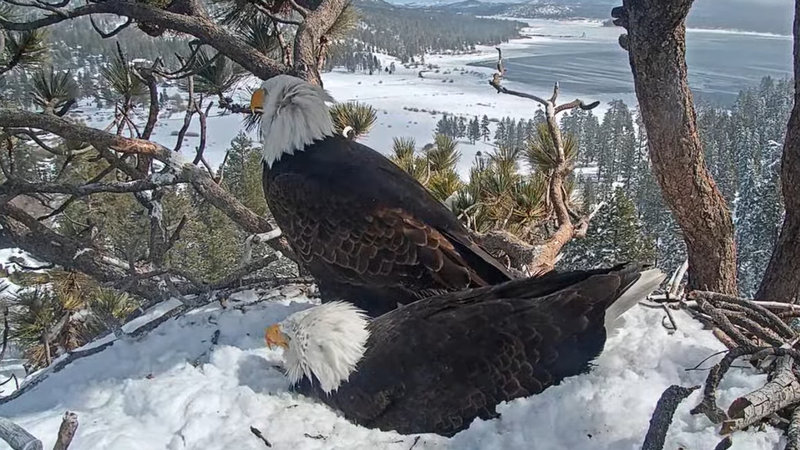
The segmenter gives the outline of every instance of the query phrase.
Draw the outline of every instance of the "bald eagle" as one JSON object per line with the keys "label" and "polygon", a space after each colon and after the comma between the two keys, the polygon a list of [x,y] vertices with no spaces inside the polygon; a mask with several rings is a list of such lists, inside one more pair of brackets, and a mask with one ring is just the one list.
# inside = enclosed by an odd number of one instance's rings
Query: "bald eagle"
{"label": "bald eagle", "polygon": [[593,361],[603,350],[608,331],[618,317],[658,287],[665,277],[660,271],[637,264],[626,264],[607,269],[548,274],[535,279],[517,279],[499,285],[443,294],[402,306],[370,321],[353,305],[341,302],[330,302],[293,314],[282,322],[268,327],[265,335],[268,347],[282,346],[286,374],[296,390],[319,400],[342,413],[348,420],[366,427],[403,433],[435,433],[450,436],[468,427],[475,418],[489,419],[498,417],[495,408],[499,403],[536,394],[568,377],[588,371]]}
{"label": "bald eagle", "polygon": [[453,213],[431,195],[423,186],[384,156],[372,149],[335,133],[327,103],[334,100],[322,89],[293,76],[281,75],[264,82],[251,98],[251,109],[262,111],[261,130],[263,145],[263,187],[270,211],[301,262],[316,280],[324,301],[340,299],[350,301],[371,316],[377,316],[403,304],[438,293],[496,284],[513,278],[507,268],[480,247]]}

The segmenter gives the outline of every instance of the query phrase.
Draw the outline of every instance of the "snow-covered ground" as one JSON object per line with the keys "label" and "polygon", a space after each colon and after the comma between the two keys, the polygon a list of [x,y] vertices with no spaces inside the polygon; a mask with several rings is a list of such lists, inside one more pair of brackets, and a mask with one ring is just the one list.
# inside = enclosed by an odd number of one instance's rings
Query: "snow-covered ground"
{"label": "snow-covered ground", "polygon": [[[292,297],[292,288],[261,295],[247,293],[224,309],[212,304],[165,323],[138,341],[122,340],[102,352],[75,362],[13,401],[0,406],[0,415],[16,422],[43,441],[45,448],[52,447],[64,410],[77,412],[81,424],[71,448],[75,450],[102,449],[128,450],[151,449],[262,449],[266,446],[250,432],[250,426],[260,429],[275,449],[408,449],[416,442],[415,449],[639,449],[658,397],[669,384],[700,385],[708,372],[704,370],[686,371],[708,356],[722,349],[722,345],[696,322],[680,312],[676,316],[680,330],[671,335],[661,325],[663,312],[639,307],[629,313],[621,330],[610,338],[592,373],[571,378],[535,397],[516,400],[499,406],[500,419],[477,422],[450,440],[434,435],[408,436],[356,427],[320,403],[288,391],[288,384],[275,366],[280,363],[281,352],[264,347],[264,327],[314,303],[301,295]],[[665,449],[712,449],[720,439],[714,426],[703,416],[691,416],[688,410],[700,400],[697,391],[680,406],[670,431]],[[719,401],[724,406],[764,382],[766,378],[746,369],[732,369],[722,385]],[[781,432],[770,428],[762,432],[737,433],[734,437],[734,449],[781,449]],[[211,342],[215,331],[220,330],[216,346]]]}

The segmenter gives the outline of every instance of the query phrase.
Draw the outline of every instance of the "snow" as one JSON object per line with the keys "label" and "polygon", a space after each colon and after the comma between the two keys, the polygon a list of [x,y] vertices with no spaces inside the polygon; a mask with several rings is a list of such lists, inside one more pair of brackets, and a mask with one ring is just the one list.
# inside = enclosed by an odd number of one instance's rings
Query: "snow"
{"label": "snow", "polygon": [[[75,411],[81,423],[71,449],[262,449],[266,447],[248,429],[253,426],[259,429],[275,448],[322,449],[409,449],[417,437],[366,429],[351,424],[322,404],[288,391],[288,383],[275,366],[281,362],[281,351],[265,348],[263,334],[265,327],[315,303],[291,288],[262,294],[251,293],[233,299],[225,310],[216,304],[202,307],[163,324],[139,340],[121,340],[102,352],[72,363],[17,399],[0,406],[0,415],[14,421],[42,440],[46,448],[52,447],[64,410]],[[698,385],[704,380],[707,370],[686,370],[724,347],[687,314],[675,313],[679,329],[671,336],[661,325],[663,312],[639,307],[628,313],[623,327],[610,338],[592,373],[571,378],[537,396],[500,405],[501,419],[474,422],[470,428],[450,439],[432,435],[421,435],[415,449],[528,449],[535,442],[535,449],[632,449],[640,447],[652,412],[661,392],[671,384]],[[712,448],[719,440],[717,429],[703,416],[691,416],[688,411],[701,398],[698,390],[679,407],[665,448]],[[723,409],[735,398],[765,383],[765,377],[746,369],[734,368],[722,384],[719,399]],[[735,448],[762,449],[781,448],[781,432],[768,427],[764,432],[741,432],[734,435]],[[171,302],[152,315],[162,314],[178,304]],[[215,330],[220,330],[218,345],[210,343]],[[708,368],[716,359],[704,364]]]}

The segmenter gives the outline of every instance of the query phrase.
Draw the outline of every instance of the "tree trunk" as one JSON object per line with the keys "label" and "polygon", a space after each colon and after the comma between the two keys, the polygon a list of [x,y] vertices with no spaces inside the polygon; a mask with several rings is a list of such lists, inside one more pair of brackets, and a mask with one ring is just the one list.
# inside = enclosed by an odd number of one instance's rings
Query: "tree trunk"
{"label": "tree trunk", "polygon": [[755,299],[792,302],[797,301],[800,293],[800,0],[795,3],[795,15],[793,31],[794,37],[794,105],[789,119],[782,157],[781,179],[784,202],[786,212],[782,229],[760,287]]}
{"label": "tree trunk", "polygon": [[692,289],[704,289],[730,294],[736,294],[736,256],[733,224],[729,208],[706,168],[697,128],[692,96],[688,86],[685,56],[685,20],[693,0],[623,0],[624,6],[613,11],[617,24],[627,28],[629,36],[621,38],[620,44],[628,50],[637,96],[649,141],[649,151],[655,176],[659,183],[664,199],[674,214],[686,240],[689,264],[689,284]]}

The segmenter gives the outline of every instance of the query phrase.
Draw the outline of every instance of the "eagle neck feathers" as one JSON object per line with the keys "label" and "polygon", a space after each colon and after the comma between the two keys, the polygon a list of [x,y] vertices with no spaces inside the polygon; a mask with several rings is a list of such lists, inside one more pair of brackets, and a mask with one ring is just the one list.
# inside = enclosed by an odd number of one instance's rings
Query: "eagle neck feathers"
{"label": "eagle neck feathers", "polygon": [[282,330],[289,338],[290,342],[284,356],[288,379],[294,384],[298,382],[304,377],[311,381],[318,380],[321,389],[327,394],[334,391],[354,373],[358,363],[364,355],[369,334],[365,312],[346,302],[329,302],[294,314],[287,318],[281,326]]}
{"label": "eagle neck feathers", "polygon": [[264,162],[269,168],[285,154],[291,155],[298,151],[302,151],[309,145],[334,134],[334,128],[328,107],[325,102],[333,102],[333,98],[320,87],[312,85],[298,78],[286,75],[279,75],[265,81],[261,86],[267,93],[261,121],[261,137],[263,142],[262,155]]}

